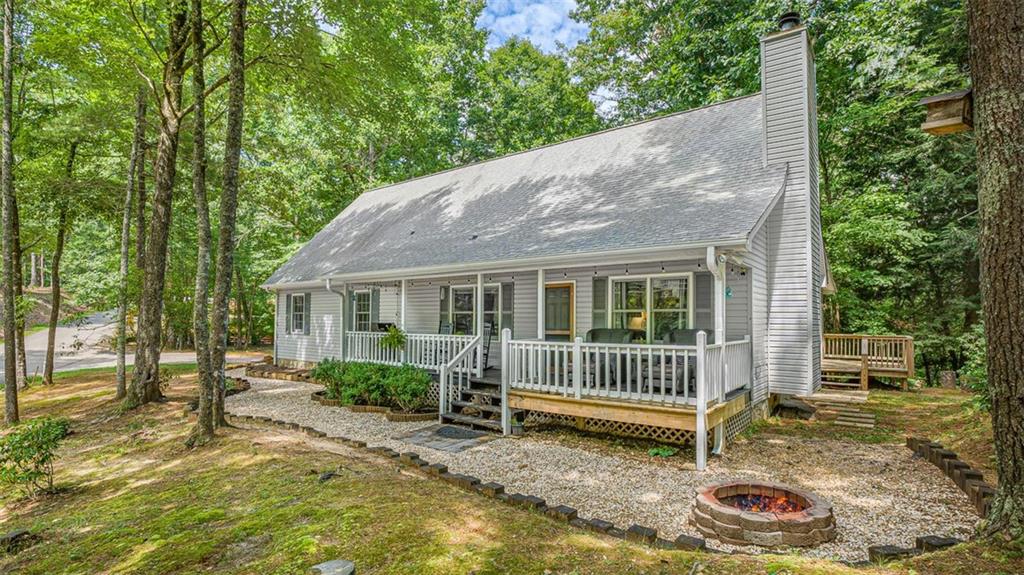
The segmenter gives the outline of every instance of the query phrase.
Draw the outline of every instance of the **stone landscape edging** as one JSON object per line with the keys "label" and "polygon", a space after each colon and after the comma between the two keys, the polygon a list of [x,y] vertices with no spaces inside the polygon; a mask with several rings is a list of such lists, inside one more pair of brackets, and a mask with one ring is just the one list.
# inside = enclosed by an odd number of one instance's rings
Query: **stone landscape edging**
{"label": "stone landscape edging", "polygon": [[983,473],[977,470],[972,469],[969,464],[960,460],[955,452],[946,449],[939,443],[924,438],[906,437],[906,446],[917,455],[928,461],[937,467],[950,479],[969,497],[979,516],[983,518],[987,517],[995,491],[994,487],[985,481]]}
{"label": "stone landscape edging", "polygon": [[567,523],[572,526],[660,549],[691,551],[710,551],[704,539],[683,534],[672,540],[658,537],[656,529],[635,524],[624,530],[607,521],[596,518],[587,519],[579,517],[577,510],[565,505],[548,506],[546,501],[539,497],[519,493],[507,494],[503,485],[493,482],[482,483],[479,479],[473,476],[449,472],[447,466],[439,463],[431,464],[414,452],[400,453],[384,446],[368,446],[366,442],[341,436],[333,436],[309,426],[274,419],[267,416],[257,416],[228,414],[234,423],[244,422],[269,423],[285,429],[302,432],[311,437],[332,440],[354,449],[361,449],[399,462],[423,473],[461,488],[510,505],[542,513],[556,520]]}

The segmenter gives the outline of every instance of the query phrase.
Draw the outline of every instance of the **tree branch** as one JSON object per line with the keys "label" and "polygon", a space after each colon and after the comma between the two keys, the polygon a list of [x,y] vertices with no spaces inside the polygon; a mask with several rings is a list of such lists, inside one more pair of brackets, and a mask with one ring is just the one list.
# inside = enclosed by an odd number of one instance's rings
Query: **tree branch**
{"label": "tree branch", "polygon": [[[229,73],[225,73],[214,82],[208,86],[203,95],[207,97],[209,96],[219,88],[227,83],[229,79]],[[246,62],[244,66],[247,69],[266,58],[262,55],[261,55]],[[190,104],[178,114],[178,119],[183,118],[194,110],[194,104]]]}
{"label": "tree branch", "polygon": [[156,47],[153,41],[136,14],[134,3],[132,0],[128,0],[129,9],[132,19],[144,37],[149,47],[157,58],[162,64],[166,64],[166,62],[163,58],[160,52]]}

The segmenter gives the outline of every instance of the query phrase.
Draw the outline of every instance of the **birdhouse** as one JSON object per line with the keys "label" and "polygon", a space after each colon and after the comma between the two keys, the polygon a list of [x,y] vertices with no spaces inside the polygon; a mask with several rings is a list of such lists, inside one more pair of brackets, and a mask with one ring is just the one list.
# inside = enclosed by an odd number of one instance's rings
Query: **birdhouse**
{"label": "birdhouse", "polygon": [[972,90],[968,88],[954,92],[923,98],[918,104],[927,106],[926,120],[921,126],[922,130],[934,135],[951,134],[971,130],[973,126]]}

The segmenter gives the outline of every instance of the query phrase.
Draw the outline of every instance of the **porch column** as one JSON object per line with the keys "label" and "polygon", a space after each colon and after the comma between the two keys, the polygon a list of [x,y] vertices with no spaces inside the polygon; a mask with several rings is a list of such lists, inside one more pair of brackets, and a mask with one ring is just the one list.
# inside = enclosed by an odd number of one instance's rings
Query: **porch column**
{"label": "porch column", "polygon": [[400,311],[399,326],[404,332],[406,329],[406,316],[407,294],[407,280],[402,278],[400,285]]}
{"label": "porch column", "polygon": [[483,364],[484,318],[484,290],[483,275],[478,273],[476,277],[476,295],[475,299],[476,309],[476,332],[479,337],[476,353],[477,359],[477,376],[482,378],[485,367]]}
{"label": "porch column", "polygon": [[275,290],[274,313],[273,338],[273,364],[278,365],[278,325],[280,309],[280,292]]}
{"label": "porch column", "polygon": [[350,299],[347,283],[340,286],[339,296],[341,299],[341,326],[340,324],[341,343],[340,347],[341,351],[341,358],[344,363],[348,358],[347,325],[349,321],[349,312],[350,314],[349,303]]}
{"label": "porch column", "polygon": [[[723,257],[717,256],[715,247],[709,246],[707,250],[707,262],[709,270],[713,272],[715,288],[714,300],[715,316],[715,344],[724,344],[726,340],[726,314],[725,305],[726,271]],[[718,356],[718,364],[706,366],[710,370],[716,370],[720,383],[717,397],[706,399],[714,399],[721,403],[725,401],[727,386],[725,364],[725,357],[726,349],[722,347]],[[711,453],[720,454],[724,446],[724,421],[714,428],[714,442]]]}
{"label": "porch column", "polygon": [[543,269],[539,269],[537,273],[538,277],[537,292],[537,339],[544,341],[545,335],[545,273]]}

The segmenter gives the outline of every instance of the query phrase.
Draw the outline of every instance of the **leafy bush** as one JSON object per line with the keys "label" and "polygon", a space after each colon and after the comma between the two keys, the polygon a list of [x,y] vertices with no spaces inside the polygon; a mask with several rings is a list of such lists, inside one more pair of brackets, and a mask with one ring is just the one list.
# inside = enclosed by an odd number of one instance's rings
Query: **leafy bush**
{"label": "leafy bush", "polygon": [[648,450],[649,455],[655,457],[660,457],[665,458],[673,456],[677,454],[679,450],[676,448],[669,446],[665,446],[663,445],[652,448]]}
{"label": "leafy bush", "polygon": [[393,325],[389,326],[387,334],[381,339],[380,344],[384,349],[399,351],[404,349],[407,340],[405,332],[396,326]]}
{"label": "leafy bush", "polygon": [[414,412],[425,406],[427,393],[430,388],[432,381],[430,374],[426,371],[411,365],[404,365],[397,368],[393,368],[384,383],[387,395],[393,405],[406,412]]}
{"label": "leafy bush", "polygon": [[68,435],[70,424],[67,419],[44,417],[30,420],[0,439],[0,482],[13,485],[21,485],[30,496],[40,489],[53,490],[53,462],[56,457],[56,451],[61,441]]}
{"label": "leafy bush", "polygon": [[987,362],[986,357],[987,349],[983,324],[979,323],[969,332],[963,336],[962,341],[966,359],[960,373],[962,379],[972,391],[975,397],[974,402],[981,409],[988,411],[991,405],[991,398],[987,378]]}
{"label": "leafy bush", "polygon": [[325,396],[329,399],[337,400],[346,405],[356,404],[389,407],[396,407],[405,411],[414,411],[426,405],[426,395],[432,382],[429,372],[410,365],[396,367],[364,362],[342,362],[335,359],[326,359],[317,364],[311,372],[312,377],[325,385]]}

